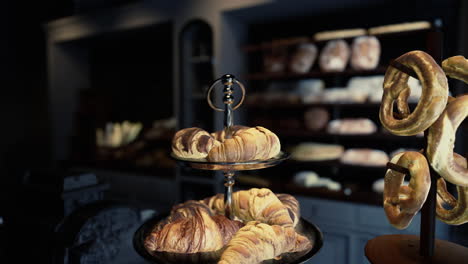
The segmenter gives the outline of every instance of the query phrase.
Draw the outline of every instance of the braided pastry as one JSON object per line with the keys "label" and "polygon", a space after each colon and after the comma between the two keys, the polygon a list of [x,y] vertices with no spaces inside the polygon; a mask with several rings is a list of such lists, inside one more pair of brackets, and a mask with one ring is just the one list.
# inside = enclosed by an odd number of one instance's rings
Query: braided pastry
{"label": "braided pastry", "polygon": [[[409,113],[409,108],[407,104],[407,99],[410,94],[410,89],[407,83],[410,76],[393,67],[388,67],[387,71],[385,75],[383,87],[384,91],[379,115],[382,125],[393,134],[405,136],[415,135],[425,130],[435,122],[446,106],[448,94],[448,88],[447,79],[444,73],[431,56],[424,52],[420,51],[411,51],[399,57],[395,61],[414,70],[422,84],[422,95],[413,113]],[[393,109],[393,105],[396,100],[397,108],[404,118],[400,119],[394,118]]]}
{"label": "braided pastry", "polygon": [[289,252],[296,252],[310,249],[312,246],[311,242],[305,237],[295,232],[294,228],[287,228],[276,225],[269,225],[255,221],[252,221],[238,231],[234,236],[223,253],[218,264],[256,264],[268,259],[272,259],[279,256],[284,253]]}
{"label": "braided pastry", "polygon": [[187,128],[180,130],[174,135],[172,143],[172,150],[174,154],[180,157],[184,158],[195,159],[199,159],[206,158],[211,149],[215,146],[219,145],[221,143],[216,140],[207,132],[199,128],[193,127],[191,128]]}
{"label": "braided pastry", "polygon": [[468,95],[464,95],[456,98],[448,104],[445,110],[436,122],[430,127],[428,135],[427,157],[429,162],[435,171],[440,174],[440,176],[451,183],[468,188],[468,169],[454,162],[454,154],[453,150],[455,141],[456,130],[468,114]]}
{"label": "braided pastry", "polygon": [[218,250],[225,246],[242,225],[242,223],[237,221],[233,221],[221,215],[212,216],[205,211],[195,207],[191,213],[193,216],[186,218],[179,218],[165,225],[159,230],[154,230],[145,240],[145,247],[150,251],[158,251],[182,253],[186,253],[209,252]]}
{"label": "braided pastry", "polygon": [[468,84],[468,60],[466,59],[462,56],[454,56],[447,59],[442,62],[442,67],[445,72],[448,76],[453,78],[458,79]]}
{"label": "braided pastry", "polygon": [[427,197],[431,184],[429,168],[425,158],[420,152],[402,152],[393,157],[391,162],[406,168],[410,171],[411,178],[408,186],[402,186],[405,175],[401,173],[389,169],[385,175],[384,194],[384,209],[390,224],[399,229],[405,229],[411,222],[414,216],[422,207]]}
{"label": "braided pastry", "polygon": [[[232,208],[234,216],[243,221],[258,221],[272,225],[279,225],[287,227],[295,226],[297,224],[299,217],[299,210],[293,204],[299,202],[293,202],[291,198],[281,197],[284,199],[289,199],[288,204],[283,204],[271,190],[264,188],[261,189],[253,188],[249,190],[234,192],[232,196]],[[218,194],[214,196],[204,199],[203,202],[215,213],[224,214],[224,194]]]}
{"label": "braided pastry", "polygon": [[254,160],[258,160],[269,159],[276,156],[280,151],[280,141],[276,135],[264,127],[257,126],[252,128],[244,129],[240,129],[233,133],[232,138],[226,139],[219,145],[212,148],[208,155],[207,160],[214,162],[220,162],[225,161],[232,162]]}

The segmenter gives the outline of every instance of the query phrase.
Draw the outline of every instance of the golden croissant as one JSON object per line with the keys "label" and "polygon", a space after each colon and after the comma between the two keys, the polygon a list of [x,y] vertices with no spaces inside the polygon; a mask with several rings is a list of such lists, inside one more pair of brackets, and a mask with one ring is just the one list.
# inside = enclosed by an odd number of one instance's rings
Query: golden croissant
{"label": "golden croissant", "polygon": [[153,230],[153,231],[157,231],[161,229],[166,225],[173,222],[178,219],[183,218],[189,218],[195,215],[201,211],[203,211],[213,217],[213,215],[209,207],[205,204],[198,201],[190,200],[189,201],[177,205],[172,208],[169,216],[164,219],[157,224]]}
{"label": "golden croissant", "polygon": [[227,244],[243,224],[237,221],[233,221],[221,215],[212,216],[204,210],[197,207],[191,213],[192,217],[180,217],[165,225],[159,230],[155,229],[145,240],[145,247],[150,251],[159,251],[179,253],[186,253],[209,252],[219,250]]}
{"label": "golden croissant", "polygon": [[209,133],[202,129],[194,127],[190,128],[186,128],[178,131],[174,136],[172,142],[172,150],[175,155],[182,158],[199,159],[206,158],[211,149],[215,146],[220,144],[220,142],[213,138]]}
{"label": "golden croissant", "polygon": [[252,160],[257,160],[268,159],[276,156],[280,151],[280,142],[277,136],[269,130],[263,127],[258,126],[246,129],[240,128],[233,133],[232,138],[225,139],[220,145],[214,146],[208,154],[207,160],[214,162],[220,162],[225,161],[232,162]]}
{"label": "golden croissant", "polygon": [[256,264],[269,259],[277,257],[284,253],[303,251],[312,248],[311,242],[306,237],[295,232],[294,228],[288,227],[286,228],[281,226],[264,224],[257,221],[252,221],[238,231],[231,240],[224,251],[218,264]]}
{"label": "golden croissant", "polygon": [[[260,189],[256,188],[251,188],[253,189],[234,192],[232,196],[233,202],[232,208],[234,216],[243,221],[258,221],[272,225],[279,225],[287,227],[295,226],[299,219],[299,209],[297,200],[292,202],[287,205],[283,204],[271,190],[264,188]],[[220,194],[204,199],[203,202],[216,214],[224,214],[224,195]],[[282,196],[283,199],[295,200],[293,196],[289,197]],[[294,203],[297,203],[297,207],[295,207]]]}

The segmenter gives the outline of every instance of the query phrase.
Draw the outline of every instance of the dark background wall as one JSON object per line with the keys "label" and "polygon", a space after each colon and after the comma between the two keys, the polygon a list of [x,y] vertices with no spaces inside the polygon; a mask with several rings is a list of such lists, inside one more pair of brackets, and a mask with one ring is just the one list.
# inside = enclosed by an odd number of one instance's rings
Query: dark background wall
{"label": "dark background wall", "polygon": [[[45,1],[6,1],[0,9],[1,21],[0,26],[2,34],[0,38],[0,86],[2,92],[0,96],[0,118],[1,122],[0,141],[0,167],[2,171],[10,171],[20,167],[33,166],[42,166],[49,162],[50,152],[50,146],[48,114],[45,39],[45,35],[42,28],[42,23],[71,13],[71,1],[47,0]],[[1,178],[6,178],[3,172]]]}

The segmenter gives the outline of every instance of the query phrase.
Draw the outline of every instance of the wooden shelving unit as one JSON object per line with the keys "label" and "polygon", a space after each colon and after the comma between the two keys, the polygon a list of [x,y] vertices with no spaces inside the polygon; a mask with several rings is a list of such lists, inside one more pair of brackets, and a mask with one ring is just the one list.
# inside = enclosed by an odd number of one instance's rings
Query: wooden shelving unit
{"label": "wooden shelving unit", "polygon": [[257,73],[247,74],[244,79],[252,81],[254,80],[271,81],[276,81],[297,80],[311,78],[337,77],[367,76],[384,74],[386,70],[386,66],[381,66],[373,70],[356,70],[348,69],[344,71],[338,72],[325,72],[317,70],[302,74],[293,73],[289,72],[281,73]]}
{"label": "wooden shelving unit", "polygon": [[[379,149],[389,153],[400,148],[420,149],[424,144],[424,137],[419,136],[405,137],[399,137],[383,132],[379,119],[380,102],[351,103],[347,102],[339,103],[318,102],[310,103],[302,103],[298,94],[296,98],[276,98],[270,99],[266,96],[262,98],[262,93],[269,93],[268,86],[276,82],[281,83],[283,87],[287,87],[287,82],[292,83],[288,91],[292,94],[294,82],[311,78],[324,80],[326,87],[341,87],[353,77],[384,75],[391,60],[406,52],[406,47],[394,47],[393,43],[398,43],[399,38],[404,37],[415,41],[412,45],[420,45],[422,50],[431,49],[432,45],[430,33],[432,29],[424,29],[393,33],[375,35],[381,43],[382,53],[379,66],[372,70],[355,70],[348,66],[343,72],[324,72],[319,69],[317,59],[309,72],[301,74],[289,72],[286,66],[281,73],[269,73],[263,71],[262,59],[265,54],[280,46],[290,56],[299,43],[315,43],[319,50],[323,47],[326,41],[315,41],[310,37],[303,38],[298,42],[283,40],[270,40],[244,46],[243,50],[248,58],[248,68],[250,72],[243,77],[251,83],[247,85],[255,86],[255,92],[259,99],[247,100],[246,105],[248,118],[250,125],[265,122],[265,126],[271,124],[271,128],[280,138],[283,145],[293,146],[302,142],[313,142],[339,144],[343,145],[345,149],[360,147]],[[291,179],[296,172],[307,170],[318,171],[320,176],[332,178],[337,181],[356,184],[358,190],[353,198],[348,197],[337,192],[328,192],[322,189],[304,188],[289,183],[290,192],[308,196],[347,200],[380,205],[381,195],[372,191],[370,187],[373,181],[384,177],[386,171],[385,167],[359,166],[343,164],[338,160],[309,162],[295,161],[289,161],[284,164],[285,169],[278,172],[284,180]],[[329,112],[330,120],[345,118],[370,118],[378,127],[377,133],[356,135],[348,134],[330,134],[323,129],[319,131],[308,130],[304,124],[304,112],[315,107],[322,108]],[[410,109],[414,109],[418,103],[409,103]],[[353,38],[348,38],[344,40],[350,44]],[[289,92],[275,90],[275,92]]]}

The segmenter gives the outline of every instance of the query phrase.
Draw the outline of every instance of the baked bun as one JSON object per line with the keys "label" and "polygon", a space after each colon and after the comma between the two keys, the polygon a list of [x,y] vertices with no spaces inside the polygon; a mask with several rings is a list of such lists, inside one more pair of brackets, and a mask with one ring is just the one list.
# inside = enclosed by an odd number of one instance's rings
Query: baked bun
{"label": "baked bun", "polygon": [[215,146],[220,145],[220,142],[213,138],[209,133],[202,129],[194,127],[190,128],[187,128],[180,130],[174,135],[172,143],[172,150],[175,155],[182,158],[195,159],[202,159],[207,157],[211,149]]}
{"label": "baked bun", "polygon": [[386,166],[387,162],[389,162],[389,158],[387,154],[381,150],[365,149],[347,149],[344,153],[340,160],[344,164],[364,166]]}
{"label": "baked bun", "polygon": [[298,161],[315,161],[332,160],[337,159],[341,157],[344,151],[344,146],[338,145],[319,143],[305,142],[294,147],[291,153],[291,158]]}
{"label": "baked bun", "polygon": [[376,37],[372,36],[362,36],[354,39],[352,45],[352,53],[350,63],[351,67],[355,70],[371,70],[376,68],[379,62],[380,55],[381,51],[380,42]]}
{"label": "baked bun", "polygon": [[226,139],[219,145],[212,148],[207,157],[208,160],[212,162],[235,162],[253,160],[263,160],[272,158],[279,154],[280,150],[280,142],[278,137],[269,130],[263,127],[258,126],[252,128],[244,129],[240,129],[233,133],[232,138]]}
{"label": "baked bun", "polygon": [[377,126],[370,119],[364,118],[346,118],[344,119],[337,119],[332,121],[328,124],[327,131],[332,134],[352,135],[353,134],[357,135],[358,134],[371,134],[377,132]]}
{"label": "baked bun", "polygon": [[297,50],[293,55],[291,59],[290,66],[290,71],[296,73],[306,73],[310,70],[314,63],[316,59],[318,51],[316,46],[315,45],[311,43],[306,43],[308,44],[302,44],[298,46]]}
{"label": "baked bun", "polygon": [[332,40],[327,42],[327,43],[321,52],[319,59],[319,65],[321,70],[326,72],[331,71],[342,71],[346,68],[350,55],[350,49],[347,43],[343,40]]}
{"label": "baked bun", "polygon": [[329,113],[326,109],[319,107],[308,109],[304,114],[305,127],[309,130],[314,131],[319,131],[326,127],[328,122],[330,118],[330,114]]}

